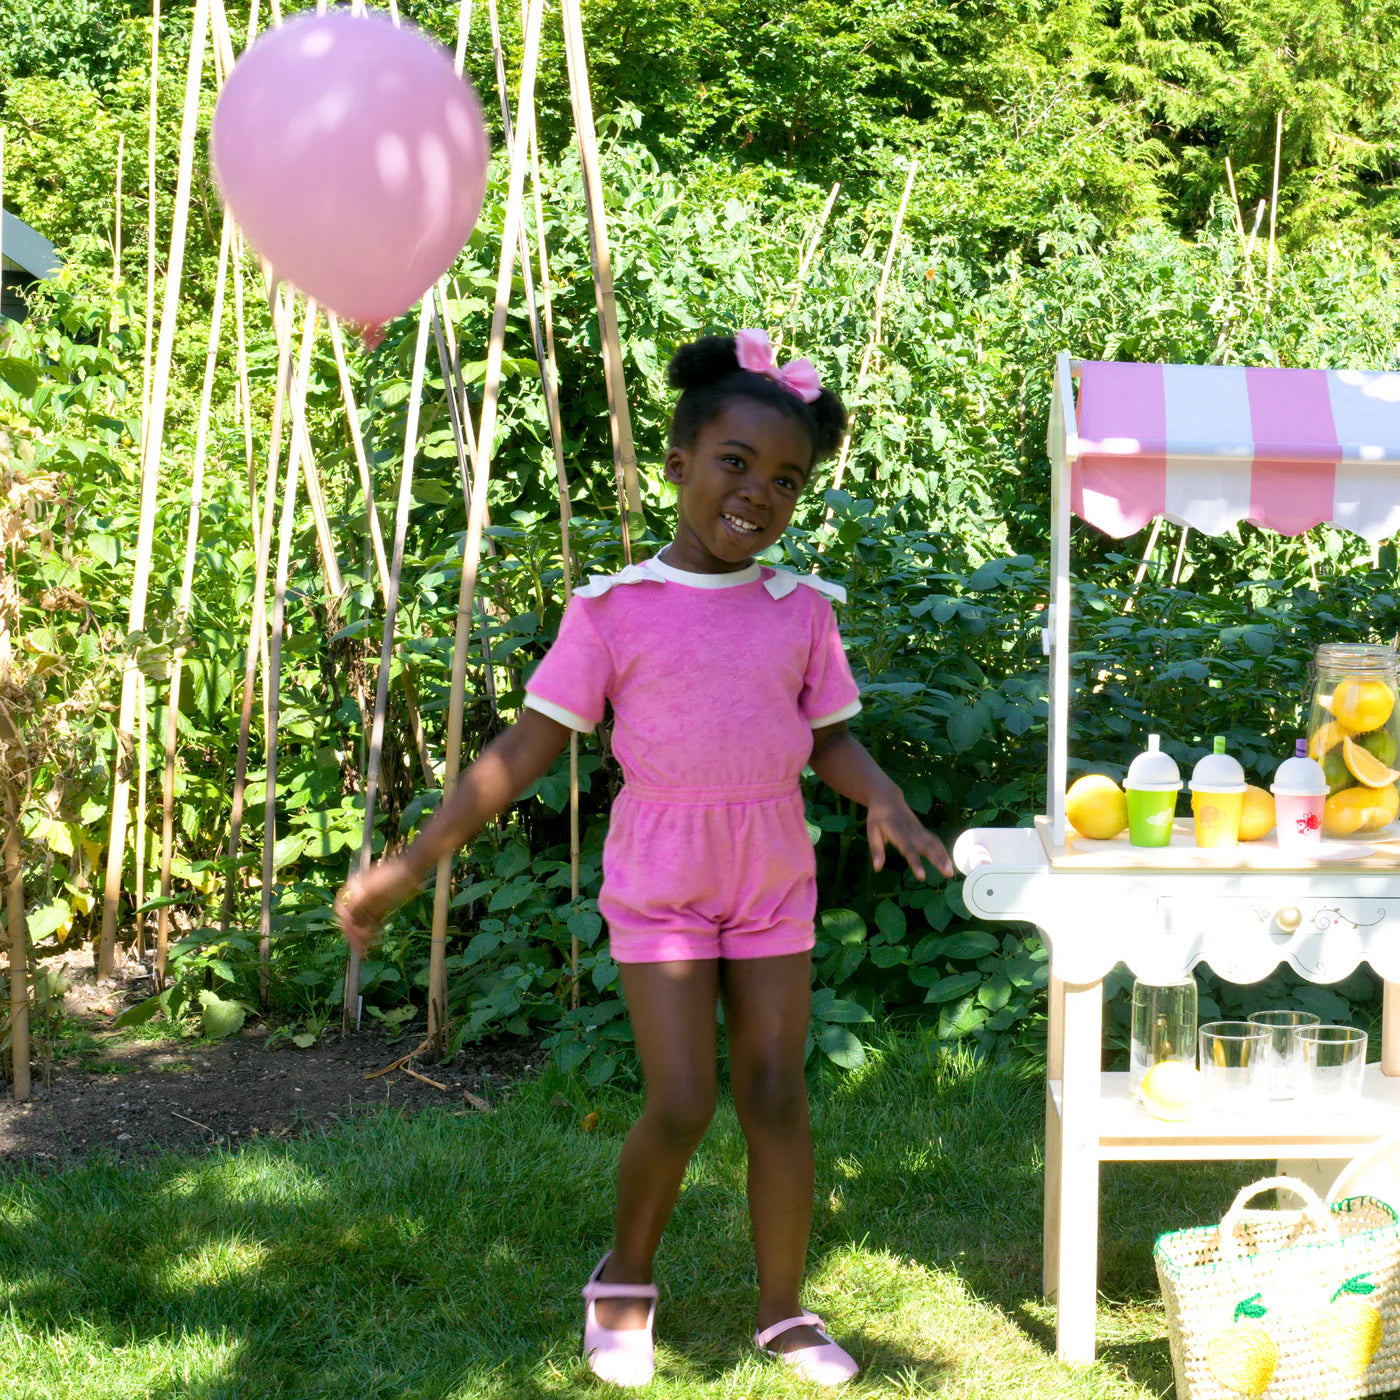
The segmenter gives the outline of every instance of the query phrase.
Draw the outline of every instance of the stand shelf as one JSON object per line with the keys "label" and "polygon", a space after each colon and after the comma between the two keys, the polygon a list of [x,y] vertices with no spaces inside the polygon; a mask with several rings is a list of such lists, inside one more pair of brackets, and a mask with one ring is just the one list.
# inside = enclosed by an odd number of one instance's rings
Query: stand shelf
{"label": "stand shelf", "polygon": [[[987,920],[1025,922],[1040,928],[1049,952],[1049,1031],[1046,1103],[1044,1288],[1057,1307],[1056,1350],[1065,1362],[1091,1362],[1095,1348],[1100,1163],[1108,1161],[1277,1160],[1283,1173],[1310,1176],[1319,1162],[1346,1160],[1381,1137],[1400,1132],[1400,871],[1357,862],[1308,870],[1226,866],[1187,869],[1093,868],[1053,863],[1049,846],[1034,828],[965,831],[954,847],[954,860],[966,877],[963,897],[971,913]],[[1258,982],[1284,964],[1315,984],[1339,982],[1365,961],[1384,979],[1381,1063],[1367,1068],[1362,1102],[1344,1114],[1324,1119],[1289,1102],[1264,1104],[1248,1115],[1203,1114],[1183,1124],[1152,1119],[1129,1097],[1126,1074],[1102,1073],[1103,978],[1121,961],[1147,982],[1178,981],[1203,961],[1228,982]]]}
{"label": "stand shelf", "polygon": [[[1098,1159],[1102,1161],[1347,1159],[1382,1137],[1400,1133],[1400,1078],[1383,1075],[1378,1064],[1367,1067],[1361,1104],[1345,1117],[1327,1118],[1303,1111],[1297,1101],[1268,1102],[1247,1113],[1202,1112],[1181,1123],[1158,1120],[1139,1105],[1130,1093],[1127,1073],[1110,1072],[1100,1075],[1097,1128]],[[1048,1081],[1047,1111],[1061,1117],[1063,1090],[1062,1081]]]}

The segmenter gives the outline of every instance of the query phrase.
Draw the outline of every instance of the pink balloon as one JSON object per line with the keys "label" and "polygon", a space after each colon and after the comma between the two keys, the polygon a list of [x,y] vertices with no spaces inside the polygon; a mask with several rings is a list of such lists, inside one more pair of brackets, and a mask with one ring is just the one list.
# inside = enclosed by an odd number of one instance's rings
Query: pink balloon
{"label": "pink balloon", "polygon": [[415,29],[394,26],[386,17],[338,13],[302,16],[264,34],[234,66],[214,111],[210,140],[213,171],[226,203],[253,246],[283,278],[346,320],[374,328],[407,310],[454,263],[481,212],[490,148],[475,91],[456,74],[447,52]]}

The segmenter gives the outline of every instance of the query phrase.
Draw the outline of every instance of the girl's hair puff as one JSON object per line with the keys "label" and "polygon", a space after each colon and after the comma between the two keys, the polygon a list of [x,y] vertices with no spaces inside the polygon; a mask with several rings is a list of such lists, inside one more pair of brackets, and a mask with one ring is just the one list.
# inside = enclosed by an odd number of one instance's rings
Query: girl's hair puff
{"label": "girl's hair puff", "polygon": [[847,425],[847,412],[840,397],[825,387],[818,398],[810,404],[767,376],[740,368],[733,336],[706,336],[677,348],[668,365],[669,386],[681,391],[670,425],[669,447],[692,447],[702,427],[723,413],[726,402],[738,396],[776,408],[806,428],[813,446],[813,465],[836,452]]}

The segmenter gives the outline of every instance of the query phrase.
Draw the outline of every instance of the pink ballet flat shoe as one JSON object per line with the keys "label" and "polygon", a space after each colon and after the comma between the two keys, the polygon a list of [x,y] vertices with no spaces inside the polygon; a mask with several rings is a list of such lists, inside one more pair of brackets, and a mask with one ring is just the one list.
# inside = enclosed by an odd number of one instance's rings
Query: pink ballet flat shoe
{"label": "pink ballet flat shoe", "polygon": [[[581,1292],[586,1302],[584,1344],[584,1354],[591,1371],[600,1379],[622,1386],[643,1386],[651,1380],[654,1370],[653,1326],[658,1292],[655,1283],[646,1285],[602,1282],[598,1278],[611,1256],[611,1250],[600,1259]],[[595,1304],[598,1299],[647,1298],[650,1302],[646,1326],[634,1329],[608,1329],[598,1322]]]}
{"label": "pink ballet flat shoe", "polygon": [[[819,1385],[832,1386],[843,1384],[853,1378],[859,1371],[859,1366],[851,1356],[828,1336],[818,1315],[804,1309],[801,1315],[781,1321],[755,1334],[755,1345],[764,1354],[792,1367],[807,1379]],[[818,1344],[784,1352],[770,1350],[770,1344],[780,1335],[799,1326],[811,1326],[824,1339]]]}

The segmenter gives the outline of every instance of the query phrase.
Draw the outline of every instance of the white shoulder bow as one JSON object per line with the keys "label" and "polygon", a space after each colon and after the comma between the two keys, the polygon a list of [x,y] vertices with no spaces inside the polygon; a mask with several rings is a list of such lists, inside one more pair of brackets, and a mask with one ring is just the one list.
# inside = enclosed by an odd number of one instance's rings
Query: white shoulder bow
{"label": "white shoulder bow", "polygon": [[773,576],[764,581],[765,590],[777,600],[789,595],[800,585],[808,587],[836,602],[845,603],[847,595],[845,588],[838,584],[825,580],[814,574],[800,574],[795,571],[768,566],[774,568]]}

